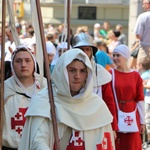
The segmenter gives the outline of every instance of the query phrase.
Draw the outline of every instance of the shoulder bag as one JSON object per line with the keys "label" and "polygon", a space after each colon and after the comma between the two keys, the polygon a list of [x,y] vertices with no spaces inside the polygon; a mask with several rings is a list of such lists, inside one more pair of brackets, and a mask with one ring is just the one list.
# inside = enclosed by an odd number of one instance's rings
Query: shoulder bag
{"label": "shoulder bag", "polygon": [[133,132],[138,132],[139,130],[137,125],[136,116],[137,106],[134,111],[130,112],[124,112],[119,109],[118,101],[117,98],[114,83],[115,85],[115,78],[114,69],[112,69],[112,84],[114,96],[116,104],[116,105],[118,112],[118,126],[119,130],[118,132],[128,133]]}

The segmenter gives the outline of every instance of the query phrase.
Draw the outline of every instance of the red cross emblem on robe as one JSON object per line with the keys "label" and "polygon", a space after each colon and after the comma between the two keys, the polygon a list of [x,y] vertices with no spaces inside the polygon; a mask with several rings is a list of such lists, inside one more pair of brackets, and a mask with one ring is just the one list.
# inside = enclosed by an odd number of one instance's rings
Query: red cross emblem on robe
{"label": "red cross emblem on robe", "polygon": [[101,144],[97,144],[97,146],[96,144],[97,150],[114,150],[111,139],[111,136],[109,132],[105,132],[104,135],[103,139]]}
{"label": "red cross emblem on robe", "polygon": [[[79,131],[75,131],[75,134],[71,136],[70,141],[69,139],[69,144],[67,146],[66,150],[85,150],[85,145],[83,139],[83,137],[81,136]],[[114,150],[111,139],[111,136],[109,132],[105,132],[104,135],[102,142],[99,144],[95,145],[97,150]],[[55,150],[55,143],[54,145],[54,150]]]}
{"label": "red cross emblem on robe", "polygon": [[22,135],[22,131],[25,123],[25,119],[26,120],[24,116],[27,110],[27,108],[19,108],[19,110],[14,117],[11,117],[11,129],[16,131],[20,136]]}
{"label": "red cross emblem on robe", "polygon": [[83,137],[81,136],[79,131],[75,131],[74,133],[74,137],[73,134],[66,149],[67,150],[85,150],[85,145],[84,144]]}

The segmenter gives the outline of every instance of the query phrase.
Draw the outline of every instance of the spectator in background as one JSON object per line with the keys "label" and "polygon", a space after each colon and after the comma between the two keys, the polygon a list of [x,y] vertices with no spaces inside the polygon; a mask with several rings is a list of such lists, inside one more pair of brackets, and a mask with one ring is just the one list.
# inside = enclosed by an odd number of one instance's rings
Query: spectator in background
{"label": "spectator in background", "polygon": [[29,28],[27,32],[27,37],[32,38],[34,36],[34,32],[35,33],[33,28]]}
{"label": "spectator in background", "polygon": [[58,34],[62,34],[64,28],[64,24],[60,24],[57,28],[58,32]]}
{"label": "spectator in background", "polygon": [[[51,70],[52,72],[59,59],[62,54],[68,50],[68,43],[67,42],[63,42],[61,43],[57,46],[56,53],[56,54],[51,64]],[[73,48],[71,46],[70,44],[70,48]]]}
{"label": "spectator in background", "polygon": [[72,46],[74,34],[72,29],[70,29],[70,45]]}
{"label": "spectator in background", "polygon": [[33,26],[31,25],[33,24],[26,24],[25,28],[26,27],[24,34],[23,32],[23,34],[24,38],[28,38],[29,34],[28,36],[28,30],[34,30]]}
{"label": "spectator in background", "polygon": [[5,53],[6,53],[5,57],[5,61],[11,61],[11,55],[14,50],[15,50],[16,46],[14,42],[13,36],[11,31],[9,27],[7,29],[6,27],[6,32],[5,32],[7,40],[5,44]]}
{"label": "spectator in background", "polygon": [[[61,37],[61,33],[59,36],[59,33],[57,29],[55,28],[52,30],[47,32],[46,35],[49,40],[51,40],[51,41],[54,45],[57,49],[57,45],[59,44],[59,38]],[[49,34],[51,35],[48,35]]]}
{"label": "spectator in background", "polygon": [[10,66],[11,62],[11,57],[13,52],[16,48],[16,45],[15,45],[12,33],[9,27],[7,27],[6,30],[6,32],[5,32],[7,40],[6,39],[5,46],[5,80],[12,76],[11,68],[11,64]]}
{"label": "spectator in background", "polygon": [[[107,53],[107,55],[111,58],[110,56],[109,53],[107,44],[104,39],[103,41],[102,39],[101,44],[101,45],[100,49],[106,53]],[[105,69],[106,67],[106,70],[110,70],[111,66],[110,65],[106,65]],[[111,59],[111,60],[112,60],[113,59]]]}
{"label": "spectator in background", "polygon": [[20,23],[22,27],[22,35],[20,35],[20,38],[26,38],[26,33],[27,21],[25,20],[21,20]]}
{"label": "spectator in background", "polygon": [[20,36],[22,33],[22,25],[20,23],[16,23],[15,25],[17,30],[18,35]]}
{"label": "spectator in background", "polygon": [[[60,24],[57,28],[58,34],[58,39],[62,36],[65,26],[64,28],[64,24]],[[59,43],[59,40],[58,41]]]}
{"label": "spectator in background", "polygon": [[48,41],[52,42],[56,49],[57,47],[58,46],[55,42],[54,32],[52,30],[50,33],[50,31],[46,33],[46,41]]}
{"label": "spectator in background", "polygon": [[93,32],[94,36],[94,40],[96,41],[101,39],[99,38],[103,38],[102,37],[99,32],[101,28],[101,25],[99,23],[95,23],[94,26]]}
{"label": "spectator in background", "polygon": [[150,58],[148,57],[144,57],[139,60],[139,64],[137,65],[137,69],[140,74],[143,81],[143,88],[144,94],[145,110],[145,119],[146,131],[144,136],[143,134],[143,145],[142,143],[143,150],[148,150],[150,147],[150,87],[149,89],[150,85]]}
{"label": "spectator in background", "polygon": [[[147,82],[150,77],[150,58],[148,57],[144,57],[146,58],[141,58],[140,60],[137,68],[140,74],[141,74],[141,78],[142,78],[144,83],[148,83]],[[144,95],[146,93],[146,89],[144,89]]]}
{"label": "spectator in background", "polygon": [[54,58],[56,54],[56,49],[52,42],[50,41],[46,41],[46,47],[48,56],[48,60],[50,69],[51,74],[52,73],[53,67],[51,65],[52,61]]}
{"label": "spectator in background", "polygon": [[[137,64],[137,57],[138,57],[139,48],[140,48],[139,40],[135,40],[135,42],[132,44],[132,46],[131,46],[131,59],[130,59],[130,64],[129,65],[130,68],[134,69],[134,70],[137,70],[137,66],[139,65]],[[132,54],[132,53],[134,53]],[[134,54],[134,55],[133,55]]]}
{"label": "spectator in background", "polygon": [[[67,33],[63,33],[63,34],[59,36],[58,40],[59,44],[62,42],[68,42],[68,38],[65,34]],[[72,46],[73,37],[74,37],[72,29],[70,27],[70,45]],[[66,38],[66,39],[65,40],[65,38]]]}
{"label": "spectator in background", "polygon": [[137,39],[139,39],[140,43],[140,47],[137,59],[137,64],[139,63],[140,59],[145,57],[148,56],[150,57],[150,0],[143,0],[142,3],[144,5],[142,5],[145,12],[141,14],[138,16],[134,31],[135,34]]}
{"label": "spectator in background", "polygon": [[78,26],[76,30],[76,34],[78,34],[82,32],[85,33],[89,34],[89,31],[88,26]]}
{"label": "spectator in background", "polygon": [[99,31],[101,36],[105,39],[108,39],[108,33],[110,29],[110,23],[108,21],[104,21],[106,22],[103,22],[102,29]]}
{"label": "spectator in background", "polygon": [[97,54],[96,52],[95,59],[96,63],[100,64],[101,65],[102,65],[105,69],[108,64],[111,68],[112,68],[116,67],[115,66],[109,55],[103,50],[104,48],[104,46],[103,46],[105,43],[101,41],[97,41],[96,40],[95,45],[98,49]]}
{"label": "spectator in background", "polygon": [[143,148],[144,150],[148,150],[150,147],[150,59],[149,57],[145,57],[147,58],[144,58],[144,61],[142,58],[142,61],[140,59],[140,64],[142,63],[143,72],[142,76],[141,74],[142,79],[144,76],[145,80],[143,78],[143,85],[145,94],[145,99],[144,97],[145,103],[145,119],[146,127],[147,139],[145,143],[143,143]]}
{"label": "spectator in background", "polygon": [[47,29],[48,31],[46,32],[52,31],[54,29],[54,25],[50,24],[48,24],[48,28]]}
{"label": "spectator in background", "polygon": [[76,34],[78,34],[85,31],[82,30],[82,26],[78,26],[76,29]]}
{"label": "spectator in background", "polygon": [[112,54],[115,47],[120,44],[120,40],[119,42],[118,37],[120,36],[120,32],[118,31],[113,30],[109,32],[108,35],[110,42],[108,45],[108,49],[110,57],[112,57]]}
{"label": "spectator in background", "polygon": [[31,49],[33,53],[34,52],[36,55],[36,40],[35,33],[33,28],[29,28],[27,31],[27,37],[21,40],[22,41],[22,45],[25,45]]}
{"label": "spectator in background", "polygon": [[123,44],[127,45],[127,40],[126,36],[123,32],[123,26],[121,24],[117,24],[116,27],[116,31],[119,31],[120,33],[120,37],[119,35],[118,39],[120,42],[120,44]]}

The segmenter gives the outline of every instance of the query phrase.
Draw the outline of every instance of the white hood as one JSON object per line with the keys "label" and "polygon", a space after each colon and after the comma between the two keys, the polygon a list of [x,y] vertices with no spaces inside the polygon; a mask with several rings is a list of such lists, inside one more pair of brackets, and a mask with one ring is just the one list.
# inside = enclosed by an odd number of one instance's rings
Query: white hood
{"label": "white hood", "polygon": [[[54,84],[54,99],[56,111],[57,119],[59,123],[62,123],[75,129],[80,130],[88,130],[95,129],[101,127],[102,127],[111,123],[113,118],[106,105],[102,99],[92,92],[93,90],[93,78],[91,62],[90,61],[86,54],[79,49],[71,49],[66,52],[62,55],[61,56],[54,69],[51,77]],[[70,93],[70,90],[68,82],[67,65],[71,63],[74,59],[79,59],[83,61],[87,67],[88,69],[88,75],[85,87],[86,88],[82,89],[78,95],[72,97]],[[48,95],[48,90],[46,89],[38,93],[31,102],[31,104],[27,111],[26,116],[40,116],[47,117],[51,120],[50,111],[50,107]]]}

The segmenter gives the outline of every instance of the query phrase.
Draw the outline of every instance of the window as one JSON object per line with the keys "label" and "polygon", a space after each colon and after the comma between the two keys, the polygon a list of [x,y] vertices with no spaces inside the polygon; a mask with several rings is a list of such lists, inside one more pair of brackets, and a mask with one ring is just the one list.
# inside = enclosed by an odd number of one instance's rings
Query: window
{"label": "window", "polygon": [[78,19],[86,19],[95,20],[96,18],[96,7],[88,7],[80,6],[78,9]]}

